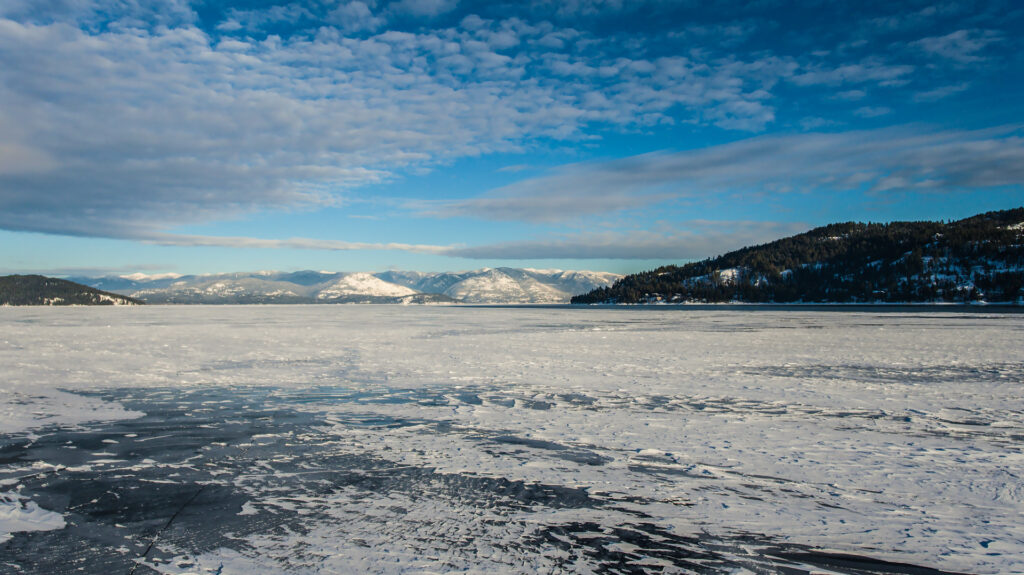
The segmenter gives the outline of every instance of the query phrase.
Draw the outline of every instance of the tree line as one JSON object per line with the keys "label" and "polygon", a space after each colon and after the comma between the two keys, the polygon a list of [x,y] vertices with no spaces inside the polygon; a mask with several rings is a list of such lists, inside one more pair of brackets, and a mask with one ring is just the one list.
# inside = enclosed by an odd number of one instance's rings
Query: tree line
{"label": "tree line", "polygon": [[1024,207],[1011,210],[990,212],[954,222],[837,223],[761,245],[743,248],[718,257],[679,266],[671,265],[624,277],[612,285],[573,298],[572,303],[737,302],[967,302],[971,301],[1014,302],[1024,299],[1024,212]]}

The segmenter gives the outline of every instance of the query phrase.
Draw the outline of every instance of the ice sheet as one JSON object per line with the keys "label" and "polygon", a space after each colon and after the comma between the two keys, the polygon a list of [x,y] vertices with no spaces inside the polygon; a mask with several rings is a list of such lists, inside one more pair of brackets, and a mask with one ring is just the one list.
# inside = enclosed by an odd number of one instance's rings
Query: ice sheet
{"label": "ice sheet", "polygon": [[[154,400],[140,395],[128,405],[113,390],[235,389],[270,389],[262,404],[305,414],[309,427],[210,448],[250,450],[278,441],[277,454],[251,469],[223,468],[203,479],[245,494],[236,511],[244,518],[307,513],[301,532],[255,529],[210,550],[157,541],[168,560],[151,566],[169,574],[205,569],[237,573],[261,566],[300,572],[435,570],[526,571],[594,568],[594,558],[577,554],[588,528],[606,529],[603,550],[629,556],[631,538],[610,532],[631,525],[650,538],[695,538],[724,557],[747,557],[737,541],[753,533],[759,545],[784,544],[956,571],[987,573],[1024,572],[1024,453],[1024,395],[1024,316],[1012,314],[612,309],[421,308],[372,306],[150,307],[111,309],[0,309],[1,431],[9,436],[136,417]],[[431,483],[477,478],[585,492],[592,503],[572,509],[543,502],[518,509],[460,500],[445,489],[392,488],[387,494],[356,485],[298,489],[295,469],[321,470],[322,460],[300,449],[314,444],[346,462],[372,453],[375,466],[430,471]],[[130,441],[109,437],[78,463],[97,473],[140,472],[149,465],[111,455]],[[182,408],[191,418],[216,411],[219,399]],[[158,464],[161,481],[192,464],[185,461]],[[266,478],[283,473],[292,478],[286,489]],[[542,542],[529,549],[511,544],[526,537]],[[666,562],[650,553],[636,561]]]}

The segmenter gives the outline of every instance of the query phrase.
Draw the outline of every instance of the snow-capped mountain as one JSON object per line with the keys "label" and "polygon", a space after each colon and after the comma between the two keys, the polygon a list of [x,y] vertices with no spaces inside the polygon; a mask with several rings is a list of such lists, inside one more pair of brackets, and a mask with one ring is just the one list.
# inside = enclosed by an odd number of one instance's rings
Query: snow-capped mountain
{"label": "snow-capped mountain", "polygon": [[446,295],[470,303],[511,302],[558,303],[566,301],[566,295],[572,296],[554,284],[544,282],[525,270],[501,269],[491,269],[479,274],[465,279],[453,285],[445,291]]}
{"label": "snow-capped mountain", "polygon": [[565,303],[574,295],[599,287],[613,284],[621,276],[606,272],[521,269],[517,268],[485,268],[467,272],[431,273],[393,271],[376,274],[381,278],[416,290],[422,293],[440,293],[467,303]]}
{"label": "snow-capped mountain", "polygon": [[481,304],[567,303],[572,296],[612,284],[622,276],[606,272],[521,269],[516,268],[486,268],[474,271],[437,273],[402,271],[344,273],[324,271],[234,273],[190,276],[167,274],[152,276],[140,274],[94,278],[73,278],[78,282],[94,287],[128,295],[153,303],[446,303],[458,302]]}
{"label": "snow-capped mountain", "polygon": [[324,301],[340,299],[350,296],[359,296],[368,295],[378,297],[399,297],[413,295],[419,292],[410,288],[385,281],[369,273],[362,272],[345,275],[335,282],[317,293],[316,298]]}

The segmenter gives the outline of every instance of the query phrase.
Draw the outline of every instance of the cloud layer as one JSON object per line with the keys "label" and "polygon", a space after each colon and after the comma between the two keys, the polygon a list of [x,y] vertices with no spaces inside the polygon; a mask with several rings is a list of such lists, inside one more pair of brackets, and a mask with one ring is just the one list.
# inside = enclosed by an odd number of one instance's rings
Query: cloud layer
{"label": "cloud layer", "polygon": [[606,161],[569,165],[543,176],[521,181],[495,190],[487,196],[435,205],[427,209],[428,213],[441,216],[468,216],[499,220],[560,221],[597,213],[627,209],[677,198],[701,198],[719,195],[752,196],[767,194],[830,194],[838,191],[861,190],[875,194],[901,192],[975,192],[986,189],[1024,185],[1024,126],[1010,126],[974,131],[941,131],[913,125],[869,131],[764,136],[692,151],[654,153]]}
{"label": "cloud layer", "polygon": [[[0,229],[130,239],[179,245],[239,245],[320,249],[389,249],[458,255],[543,253],[531,240],[478,248],[423,244],[170,236],[175,227],[242,217],[253,212],[314,210],[388,195],[387,183],[462,160],[507,152],[529,155],[556,147],[599,148],[618,138],[670,138],[665,134],[709,134],[731,144],[630,156],[612,143],[609,161],[575,164],[464,199],[386,197],[422,216],[463,217],[549,224],[568,219],[641,209],[678,198],[726,194],[813,192],[860,189],[870,193],[978,190],[1023,184],[1020,129],[876,128],[897,121],[906,106],[941,104],[970,94],[987,74],[1008,67],[1020,44],[1009,31],[1023,16],[994,4],[926,6],[892,3],[862,12],[844,3],[782,11],[768,3],[738,3],[712,6],[656,0],[501,3],[448,0],[334,0],[208,3],[185,0],[9,0],[0,9]],[[600,240],[544,240],[548,252],[583,254]],[[696,240],[685,236],[651,238],[650,253],[666,253]],[[844,25],[818,30],[800,18],[807,9]],[[642,234],[620,230],[636,249],[616,252],[607,241],[604,253],[641,253]]]}
{"label": "cloud layer", "polygon": [[691,221],[679,223],[677,231],[661,233],[650,231],[586,233],[532,240],[466,247],[452,247],[444,255],[475,259],[655,259],[674,260],[701,259],[718,255],[741,247],[758,244],[805,231],[810,228],[806,224],[740,221]]}
{"label": "cloud layer", "polygon": [[468,246],[462,245],[425,245],[394,243],[366,243],[306,238],[271,239],[246,237],[163,234],[134,238],[145,243],[170,246],[239,248],[246,249],[290,249],[332,251],[397,251],[481,260],[609,259],[701,259],[745,246],[762,243],[808,230],[807,224],[745,221],[697,221],[681,222],[674,231],[645,231],[563,234],[538,239]]}
{"label": "cloud layer", "polygon": [[[397,170],[521,148],[531,139],[575,140],[586,137],[585,128],[595,122],[627,127],[670,121],[669,110],[686,105],[713,123],[759,128],[772,118],[762,88],[775,80],[749,63],[731,60],[713,67],[681,56],[638,60],[608,57],[595,47],[585,54],[575,46],[587,38],[577,32],[510,18],[499,22],[470,17],[463,25],[420,33],[390,31],[352,36],[353,25],[373,17],[365,4],[349,3],[329,13],[314,33],[288,37],[216,36],[190,23],[185,10],[165,10],[176,25],[136,27],[131,17],[94,30],[85,22],[25,22],[0,18],[0,151],[0,227],[59,233],[118,233],[131,226],[169,226],[230,216],[256,209],[300,208],[342,202],[353,188],[387,180]],[[394,8],[424,11],[434,5],[411,2]],[[364,33],[378,25],[356,25]]]}

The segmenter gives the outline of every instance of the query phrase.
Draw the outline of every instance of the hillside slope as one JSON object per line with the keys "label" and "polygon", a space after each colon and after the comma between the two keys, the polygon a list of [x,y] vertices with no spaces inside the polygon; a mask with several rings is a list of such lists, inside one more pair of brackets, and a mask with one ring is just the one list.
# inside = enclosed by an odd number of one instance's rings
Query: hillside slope
{"label": "hillside slope", "polygon": [[95,289],[91,287],[65,280],[36,275],[12,275],[0,277],[0,306],[46,305],[136,305],[144,303],[136,299]]}
{"label": "hillside slope", "polygon": [[609,288],[599,288],[571,299],[573,303],[798,302],[848,303],[863,302],[1024,302],[1024,208],[982,214],[955,222],[897,222],[886,224],[838,223],[759,246],[743,248],[718,257],[679,266],[668,266],[622,278]]}

